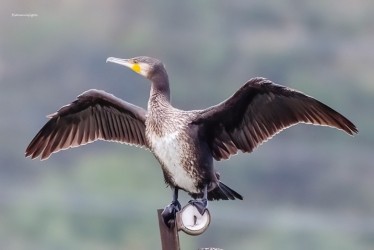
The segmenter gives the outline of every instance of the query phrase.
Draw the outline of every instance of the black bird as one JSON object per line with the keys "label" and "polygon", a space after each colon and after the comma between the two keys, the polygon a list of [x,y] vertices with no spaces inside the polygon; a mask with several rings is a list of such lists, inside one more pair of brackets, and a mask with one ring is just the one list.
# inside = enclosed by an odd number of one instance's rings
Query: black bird
{"label": "black bird", "polygon": [[143,56],[130,59],[108,58],[106,62],[112,62],[128,67],[151,81],[151,89],[147,110],[124,101],[112,95],[100,90],[91,89],[78,96],[76,100],[48,116],[49,120],[33,139],[27,148],[25,155],[34,158],[46,159],[53,153],[99,140],[113,141],[142,147],[151,150],[161,165],[165,181],[174,190],[172,203],[165,208],[163,215],[167,224],[181,208],[178,199],[178,190],[181,189],[189,193],[195,200],[190,201],[202,214],[207,206],[207,200],[242,200],[242,196],[222,183],[213,165],[213,159],[218,160],[227,159],[238,151],[249,152],[281,131],[299,122],[332,127],[342,130],[351,135],[358,132],[354,124],[346,118],[326,105],[303,93],[274,83],[264,78],[254,78],[245,83],[234,95],[221,103],[203,110],[184,111],[171,106],[168,75],[162,62],[157,59]]}

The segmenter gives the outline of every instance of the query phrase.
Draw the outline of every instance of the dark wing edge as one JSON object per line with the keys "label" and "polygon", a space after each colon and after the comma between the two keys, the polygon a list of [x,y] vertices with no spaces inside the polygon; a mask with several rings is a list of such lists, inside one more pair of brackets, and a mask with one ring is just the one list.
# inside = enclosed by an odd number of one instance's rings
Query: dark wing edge
{"label": "dark wing edge", "polygon": [[145,127],[146,111],[142,108],[126,102],[102,90],[91,89],[79,95],[75,101],[61,108],[56,112],[48,116],[49,120],[41,129],[29,144],[25,152],[26,157],[30,156],[33,159],[40,156],[41,160],[47,159],[53,153],[70,148],[76,147],[99,140],[113,141],[143,147],[147,147],[145,136]]}
{"label": "dark wing edge", "polygon": [[312,97],[308,96],[303,93],[284,86],[278,85],[264,78],[257,77],[251,79],[232,96],[223,102],[217,105],[204,110],[198,111],[198,115],[194,123],[200,126],[211,148],[213,156],[216,160],[226,159],[240,150],[243,152],[251,152],[257,147],[288,127],[301,123],[333,127],[344,131],[350,135],[359,132],[354,124],[336,111]]}

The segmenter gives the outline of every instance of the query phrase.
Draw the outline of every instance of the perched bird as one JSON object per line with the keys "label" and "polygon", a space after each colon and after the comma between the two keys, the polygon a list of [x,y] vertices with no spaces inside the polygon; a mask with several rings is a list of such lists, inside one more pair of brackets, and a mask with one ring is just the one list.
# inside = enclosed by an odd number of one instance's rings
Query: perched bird
{"label": "perched bird", "polygon": [[161,165],[165,181],[173,190],[173,198],[171,204],[167,206],[162,214],[166,223],[173,219],[181,207],[178,201],[178,190],[181,189],[189,193],[195,200],[189,201],[203,214],[207,206],[208,200],[242,200],[242,196],[221,182],[219,174],[215,171],[213,161],[227,159],[238,151],[249,152],[281,131],[299,122],[332,127],[342,130],[351,135],[358,132],[354,124],[346,118],[326,105],[313,98],[293,89],[278,85],[264,78],[254,78],[245,83],[234,95],[217,105],[201,110],[184,111],[171,106],[170,99],[169,79],[164,66],[158,59],[143,56],[130,59],[108,58],[107,62],[116,63],[127,67],[151,81],[151,87],[147,110],[124,101],[101,90],[91,89],[78,96],[76,100],[48,116],[49,120],[36,135],[27,148],[25,155],[34,158],[46,159],[53,153],[99,140],[113,141],[142,147],[151,151]]}

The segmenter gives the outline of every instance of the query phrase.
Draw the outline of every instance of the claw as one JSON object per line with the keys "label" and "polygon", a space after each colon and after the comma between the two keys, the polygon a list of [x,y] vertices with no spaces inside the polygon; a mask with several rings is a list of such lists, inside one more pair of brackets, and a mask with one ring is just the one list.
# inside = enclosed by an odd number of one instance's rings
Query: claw
{"label": "claw", "polygon": [[188,203],[192,205],[197,208],[198,212],[202,215],[204,214],[207,209],[208,205],[208,199],[207,201],[208,195],[208,189],[207,185],[205,185],[203,194],[203,198],[201,199],[190,200]]}
{"label": "claw", "polygon": [[207,209],[208,203],[207,199],[205,198],[202,199],[192,200],[191,199],[188,203],[194,206],[198,211],[201,215],[203,215]]}
{"label": "claw", "polygon": [[176,213],[180,211],[181,209],[181,205],[178,200],[172,202],[172,203],[165,207],[165,208],[161,214],[163,218],[165,224],[170,228],[172,224],[176,217]]}
{"label": "claw", "polygon": [[161,215],[163,218],[165,224],[170,228],[176,217],[176,213],[180,211],[181,209],[181,205],[178,200],[178,188],[175,188],[174,190],[173,199],[172,203],[165,207],[165,208],[161,214]]}

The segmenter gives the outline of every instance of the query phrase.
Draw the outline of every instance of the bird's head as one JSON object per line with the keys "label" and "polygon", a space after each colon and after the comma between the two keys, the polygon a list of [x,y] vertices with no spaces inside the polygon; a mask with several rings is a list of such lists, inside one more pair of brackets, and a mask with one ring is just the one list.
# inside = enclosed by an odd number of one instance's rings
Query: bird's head
{"label": "bird's head", "polygon": [[147,78],[148,79],[152,80],[153,76],[158,73],[161,72],[165,72],[164,67],[161,61],[157,59],[145,56],[138,56],[140,57],[136,57],[129,59],[123,59],[112,57],[110,57],[105,61],[119,64],[127,67],[131,69],[137,73]]}

